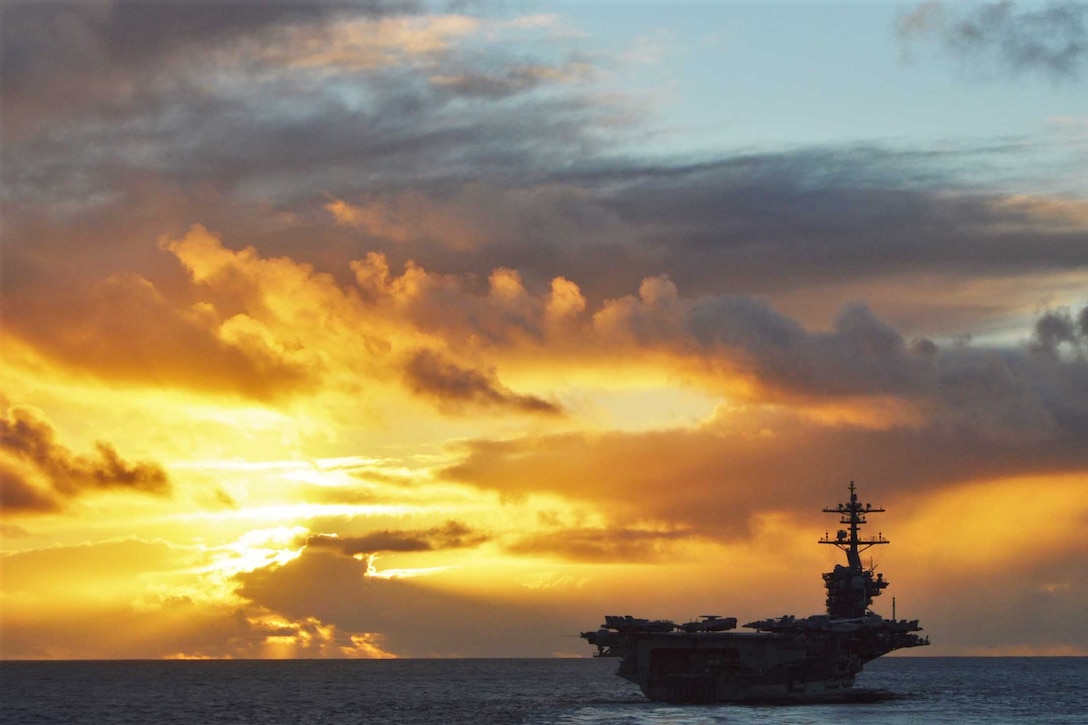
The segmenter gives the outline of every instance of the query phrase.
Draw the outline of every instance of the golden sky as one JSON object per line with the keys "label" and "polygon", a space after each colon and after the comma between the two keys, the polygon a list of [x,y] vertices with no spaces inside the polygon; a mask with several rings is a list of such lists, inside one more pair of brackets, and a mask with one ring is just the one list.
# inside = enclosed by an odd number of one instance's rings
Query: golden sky
{"label": "golden sky", "polygon": [[[578,635],[611,613],[685,620],[709,612],[745,620],[822,611],[822,573],[837,560],[816,542],[836,521],[819,510],[844,499],[848,482],[888,512],[870,520],[893,544],[872,555],[891,585],[875,611],[923,621],[933,655],[1088,654],[1088,202],[1088,114],[1081,75],[1043,55],[996,59],[984,72],[958,74],[945,49],[907,63],[902,44],[848,46],[897,82],[874,85],[834,65],[841,49],[802,35],[849,98],[871,92],[871,112],[917,105],[916,126],[844,125],[833,97],[806,107],[802,93],[821,65],[784,55],[765,67],[764,95],[736,92],[728,121],[718,118],[721,78],[694,71],[741,47],[694,31],[699,18],[648,3],[622,22],[606,2],[585,10],[464,4],[457,12],[422,3],[177,4],[100,1],[10,5],[3,8],[3,331],[0,372],[0,657],[17,658],[588,656]],[[882,9],[839,19],[908,43],[955,44],[922,16]],[[761,11],[724,4],[700,9],[724,35]],[[998,41],[1041,17],[1006,10]],[[1000,123],[983,112],[1000,101],[1020,109]],[[955,125],[972,110],[981,114],[973,131]]]}

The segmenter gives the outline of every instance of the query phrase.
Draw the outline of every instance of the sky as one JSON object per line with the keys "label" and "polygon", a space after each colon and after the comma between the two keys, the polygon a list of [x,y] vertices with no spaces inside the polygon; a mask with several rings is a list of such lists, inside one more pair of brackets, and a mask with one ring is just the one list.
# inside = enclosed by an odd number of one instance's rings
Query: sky
{"label": "sky", "polygon": [[2,364],[0,368],[0,658],[587,657],[593,650],[576,636],[614,613],[686,621],[706,612],[746,620],[823,611],[822,578],[840,552],[816,543],[837,521],[820,510],[844,500],[854,480],[864,501],[887,508],[869,524],[892,542],[868,559],[892,584],[873,610],[921,621],[933,643],[919,655],[1088,655],[1088,110],[1088,4],[1081,2],[584,2],[383,0],[288,2],[82,0],[4,3],[0,9],[0,131],[2,135]]}

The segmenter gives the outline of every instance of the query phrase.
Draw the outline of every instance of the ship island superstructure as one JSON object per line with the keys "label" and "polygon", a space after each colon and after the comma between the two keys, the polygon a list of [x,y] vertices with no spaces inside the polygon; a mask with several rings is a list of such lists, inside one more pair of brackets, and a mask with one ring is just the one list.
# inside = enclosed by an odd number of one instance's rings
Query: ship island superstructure
{"label": "ship island superstructure", "polygon": [[621,658],[617,674],[638,685],[650,700],[671,702],[812,701],[840,699],[848,692],[865,663],[897,649],[929,645],[928,637],[920,637],[918,620],[896,620],[883,618],[869,608],[888,585],[882,574],[862,565],[861,553],[873,546],[888,544],[882,533],[864,538],[860,529],[869,522],[867,517],[886,510],[859,502],[854,482],[849,483],[850,501],[822,510],[839,516],[840,526],[833,537],[827,532],[818,543],[837,547],[845,553],[847,563],[823,574],[826,596],[826,613],[799,619],[789,615],[746,623],[747,632],[736,631],[737,618],[706,615],[688,623],[609,615],[599,630],[581,633],[581,637],[597,647],[597,656]]}

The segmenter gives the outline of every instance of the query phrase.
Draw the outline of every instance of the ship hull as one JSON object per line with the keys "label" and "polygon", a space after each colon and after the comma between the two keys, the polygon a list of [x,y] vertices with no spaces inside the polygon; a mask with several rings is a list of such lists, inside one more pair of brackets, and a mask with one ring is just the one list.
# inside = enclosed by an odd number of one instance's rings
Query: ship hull
{"label": "ship hull", "polygon": [[622,657],[617,674],[638,685],[647,698],[656,701],[680,703],[714,702],[829,701],[843,698],[850,690],[864,663],[894,648],[877,640],[832,633],[822,634],[726,633],[636,633],[615,653]]}

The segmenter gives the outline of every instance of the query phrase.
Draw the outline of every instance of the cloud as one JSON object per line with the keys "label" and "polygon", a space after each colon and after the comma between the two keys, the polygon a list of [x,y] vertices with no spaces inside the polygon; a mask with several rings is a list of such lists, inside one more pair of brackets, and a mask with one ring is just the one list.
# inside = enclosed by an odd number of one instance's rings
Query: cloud
{"label": "cloud", "polygon": [[[600,108],[571,92],[511,105],[483,100],[458,105],[442,97],[425,78],[367,78],[366,102],[336,93],[314,97],[301,91],[314,86],[259,76],[274,92],[214,87],[164,103],[136,103],[120,112],[126,123],[98,123],[81,116],[81,127],[6,147],[5,312],[20,332],[42,339],[67,309],[89,309],[74,293],[94,270],[109,269],[129,291],[99,303],[134,317],[140,308],[162,304],[136,289],[136,279],[150,282],[164,297],[178,281],[148,243],[168,226],[174,239],[195,219],[221,231],[228,245],[291,259],[342,280],[345,266],[369,252],[381,253],[390,266],[415,265],[454,277],[461,286],[476,286],[495,269],[515,269],[531,291],[561,277],[575,284],[588,309],[626,295],[647,279],[665,275],[686,295],[788,297],[807,325],[822,324],[842,299],[869,297],[874,310],[905,336],[955,334],[984,315],[993,321],[1038,302],[1045,277],[1061,270],[1072,278],[1088,269],[1085,217],[1076,202],[965,190],[957,171],[988,168],[994,158],[1016,158],[1017,148],[940,150],[842,147],[743,155],[697,164],[595,159],[594,140],[607,125]],[[243,350],[188,318],[163,325],[200,351],[168,371],[170,360],[155,360],[160,379],[177,381],[191,361],[212,360],[202,376],[260,397],[298,389],[312,360],[294,359],[255,344]],[[152,353],[136,338],[125,347],[100,351],[121,367]],[[981,293],[975,281],[1017,279],[1015,296]],[[268,109],[268,98],[290,99]]]}
{"label": "cloud", "polygon": [[1064,308],[1047,311],[1036,320],[1033,331],[1032,349],[1040,353],[1056,355],[1064,344],[1083,354],[1085,347],[1088,343],[1088,305],[1075,317],[1070,309]]}
{"label": "cloud", "polygon": [[643,281],[638,299],[628,297],[610,301],[593,317],[594,327],[606,338],[632,338],[641,346],[670,350],[674,355],[703,364],[722,377],[723,384],[729,386],[729,376],[743,376],[747,383],[759,387],[762,393],[813,396],[890,394],[912,396],[926,388],[933,374],[932,357],[927,348],[910,347],[897,331],[875,318],[865,306],[858,304],[845,305],[829,333],[810,333],[793,320],[773,310],[765,301],[746,297],[715,297],[693,301],[681,300],[674,284],[661,277]]}
{"label": "cloud", "polygon": [[181,263],[190,280],[168,297],[147,279],[136,275],[114,275],[100,283],[64,291],[65,299],[18,300],[11,306],[13,334],[65,367],[92,372],[100,377],[244,396],[263,401],[280,400],[358,384],[359,379],[401,387],[451,413],[470,408],[556,414],[561,407],[539,396],[513,392],[499,382],[493,369],[470,367],[428,346],[464,347],[460,334],[491,337],[488,348],[533,335],[577,308],[577,288],[560,282],[557,294],[531,299],[512,270],[493,271],[489,295],[480,296],[467,289],[467,280],[430,273],[410,263],[401,277],[391,278],[384,256],[374,255],[353,264],[357,284],[341,285],[334,277],[288,258],[264,258],[252,248],[235,251],[224,247],[219,237],[196,225],[182,238],[162,240],[161,246]]}
{"label": "cloud", "polygon": [[[606,103],[589,99],[572,81],[591,78],[583,63],[569,58],[571,41],[549,36],[549,27],[463,15],[428,15],[412,2],[260,4],[203,2],[195,12],[182,2],[51,3],[48,10],[25,2],[5,9],[4,115],[6,196],[35,204],[76,205],[117,193],[118,178],[146,172],[185,186],[195,183],[261,197],[311,198],[316,188],[358,188],[359,167],[383,184],[411,178],[508,172],[535,167],[541,151],[572,159],[602,140],[588,131],[609,113]],[[512,33],[526,41],[517,57],[509,57],[500,43]],[[536,92],[560,84],[571,86],[565,93]]]}
{"label": "cloud", "polygon": [[[541,182],[521,180],[502,187],[483,172],[474,183],[381,192],[343,200],[357,213],[354,224],[372,250],[382,252],[392,265],[411,259],[428,268],[463,275],[483,275],[497,266],[517,270],[530,290],[561,276],[576,283],[590,307],[625,295],[647,278],[666,276],[687,296],[761,296],[790,303],[806,324],[823,323],[844,299],[866,299],[906,335],[948,335],[993,324],[1014,309],[1030,309],[1057,284],[1083,285],[1088,235],[1083,204],[1072,198],[1000,194],[957,177],[955,172],[1013,161],[1027,152],[1016,147],[909,151],[886,148],[841,147],[736,156],[696,165],[627,163],[558,172]],[[1014,279],[1009,295],[994,295],[988,286]]]}
{"label": "cloud", "polygon": [[[393,656],[381,649],[379,637],[368,633],[347,633],[312,618],[291,621],[255,606],[243,608],[197,602],[185,597],[162,598],[155,606],[141,608],[119,604],[103,604],[92,599],[76,609],[62,610],[47,621],[19,607],[12,607],[1,613],[5,635],[4,657],[12,659],[104,660],[227,659],[385,658]],[[139,636],[118,636],[117,632],[138,632]]]}
{"label": "cloud", "polygon": [[[1021,475],[1054,475],[1086,471],[1088,460],[1082,442],[1088,433],[1088,360],[1079,351],[1056,353],[1039,340],[1013,352],[965,347],[909,353],[900,340],[869,329],[873,321],[862,318],[859,342],[836,341],[844,356],[803,353],[790,365],[807,374],[800,387],[789,378],[795,394],[822,377],[821,365],[841,376],[827,405],[778,407],[764,402],[720,407],[714,418],[696,427],[644,432],[567,433],[465,442],[457,452],[462,459],[442,472],[449,479],[512,495],[546,493],[588,503],[607,514],[610,525],[622,527],[638,523],[692,530],[723,541],[748,536],[756,516],[769,509],[801,513],[821,503],[815,494],[835,480],[879,481],[885,491],[932,491],[969,481],[992,480]],[[1041,316],[1044,340],[1063,339],[1075,316],[1071,312]],[[799,333],[807,346],[829,339]],[[918,354],[924,375],[905,363]],[[873,354],[872,366],[854,357]],[[891,349],[893,357],[886,363],[877,362]],[[873,390],[886,390],[893,396],[874,395]],[[849,324],[835,335],[848,336]],[[886,370],[892,379],[871,371]]]}
{"label": "cloud", "polygon": [[371,71],[382,67],[415,64],[430,66],[438,64],[458,42],[467,36],[475,35],[484,23],[479,18],[452,14],[428,16],[390,16],[378,18],[348,18],[327,25],[316,32],[304,25],[287,29],[280,43],[271,43],[258,52],[264,61],[274,66],[313,69],[332,74]]}
{"label": "cloud", "polygon": [[[577,631],[577,620],[565,619],[543,606],[530,604],[516,607],[483,598],[451,593],[416,583],[412,580],[388,579],[367,576],[367,563],[321,547],[307,547],[299,558],[279,567],[268,567],[237,575],[238,593],[254,604],[297,622],[313,618],[342,632],[367,632],[379,635],[382,648],[401,657],[453,656],[547,656],[561,648],[562,636]],[[533,626],[527,629],[524,622],[533,621]]]}
{"label": "cloud", "polygon": [[291,3],[191,3],[180,0],[80,0],[63,2],[6,4],[3,10],[3,41],[0,45],[0,79],[5,99],[5,130],[17,136],[29,131],[27,127],[35,117],[40,123],[69,118],[72,114],[100,111],[147,98],[156,83],[165,81],[170,90],[178,91],[184,64],[196,62],[202,67],[240,46],[276,37],[289,27],[319,27],[344,15],[371,17],[413,10],[414,3],[378,0],[347,4],[322,1]]}
{"label": "cloud", "polygon": [[334,535],[315,535],[307,538],[305,546],[332,549],[348,556],[367,554],[417,552],[467,548],[472,548],[491,540],[489,535],[475,530],[460,521],[450,520],[444,524],[426,529],[404,530],[384,530],[374,531],[361,536],[342,537]]}
{"label": "cloud", "polygon": [[479,228],[478,219],[468,218],[462,205],[431,198],[421,193],[409,191],[399,193],[389,198],[377,196],[356,205],[334,198],[324,206],[333,216],[337,224],[360,230],[376,244],[389,243],[404,245],[431,244],[450,249],[469,251],[483,244],[487,239],[486,231]]}
{"label": "cloud", "polygon": [[173,545],[161,540],[129,538],[14,552],[3,554],[5,606],[0,611],[5,658],[86,659],[241,658],[284,657],[369,657],[385,655],[375,638],[362,633],[345,633],[309,617],[294,622],[247,603],[211,601],[194,580],[178,585],[178,570],[191,573],[207,563],[202,547]]}
{"label": "cloud", "polygon": [[[100,490],[166,493],[186,482],[181,507],[232,507],[215,521],[244,528],[249,516],[315,516],[305,551],[258,551],[227,601],[210,603],[202,556],[179,547],[129,544],[4,559],[19,609],[4,608],[5,650],[36,656],[323,656],[552,654],[556,636],[588,624],[557,612],[571,599],[520,600],[506,574],[542,582],[593,580],[593,601],[673,599],[688,614],[693,553],[746,551],[778,514],[785,529],[827,502],[827,490],[854,478],[909,507],[933,494],[1018,475],[1082,477],[1088,428],[1087,314],[1088,212],[1082,199],[1036,191],[1081,183],[1073,137],[912,146],[850,144],[708,157],[702,163],[639,156],[655,109],[610,87],[617,59],[552,16],[496,18],[411,2],[193,3],[189,2],[6,3],[0,46],[4,171],[4,379],[20,400],[70,398],[118,443],[73,451],[32,408],[11,408],[0,458],[4,505],[16,514],[72,509]],[[904,20],[904,43],[932,42],[962,57],[1071,82],[1083,72],[1081,5],[1051,3],[1040,10],[998,4]],[[125,459],[124,435],[138,434],[132,393],[187,429],[163,445],[247,460],[236,468],[184,464],[169,479],[158,464]],[[1055,569],[1017,575],[1031,586],[998,620],[1013,623],[1037,594],[1056,619],[1083,598],[1083,583]],[[420,580],[387,581],[367,573],[367,555],[385,552],[464,565]],[[271,449],[280,457],[360,456],[337,472],[321,467],[256,468]],[[348,512],[410,510],[429,516],[419,525],[346,523]],[[1017,194],[996,190],[993,169],[1025,169]],[[497,520],[530,521],[536,505],[563,512],[524,528]],[[4,524],[22,547],[48,534]],[[676,427],[645,431],[647,404]],[[84,524],[55,516],[64,537],[84,538]],[[597,430],[599,407],[632,432]],[[698,412],[666,410],[684,396],[700,399]],[[1006,630],[983,641],[995,646],[1022,644]],[[471,587],[503,606],[441,589]],[[124,593],[99,606],[96,585]],[[620,562],[651,564],[638,580]],[[987,586],[1006,592],[1009,583],[994,573]]]}
{"label": "cloud", "polygon": [[[349,265],[354,277],[349,282],[288,257],[265,257],[250,247],[235,252],[208,230],[196,225],[185,236],[160,242],[189,275],[167,298],[150,281],[136,275],[116,275],[82,293],[69,290],[69,305],[38,308],[13,305],[12,330],[36,349],[73,368],[93,371],[101,377],[238,393],[263,401],[349,390],[365,379],[389,393],[399,387],[447,412],[479,411],[557,414],[564,406],[536,392],[514,392],[500,381],[507,371],[538,372],[614,364],[617,359],[638,359],[704,390],[742,400],[788,402],[813,407],[832,405],[836,399],[898,400],[906,406],[940,405],[971,366],[970,355],[944,355],[933,340],[908,338],[861,303],[843,305],[829,330],[811,330],[759,297],[684,290],[665,274],[644,278],[635,294],[602,299],[593,307],[579,285],[560,275],[533,289],[514,268],[494,267],[483,286],[476,275],[436,274],[409,260],[397,276],[385,255],[373,252]],[[1040,320],[1039,340],[1044,347],[1069,338],[1082,323],[1069,317]],[[990,366],[1007,372],[1010,392],[1024,376],[1044,374],[1041,363],[1013,355]],[[1076,383],[1077,364],[1063,362],[1047,373],[1063,388]],[[1030,411],[1036,392],[1027,390],[1007,413]]]}
{"label": "cloud", "polygon": [[246,316],[220,317],[214,307],[204,304],[189,305],[165,297],[146,279],[134,274],[117,274],[88,285],[69,288],[50,300],[18,300],[12,305],[11,332],[32,344],[37,350],[74,369],[93,372],[108,378],[151,384],[165,384],[240,394],[260,399],[274,399],[305,386],[312,370],[280,349],[270,345],[264,332]]}
{"label": "cloud", "polygon": [[435,400],[440,408],[455,411],[464,406],[500,407],[527,413],[557,414],[561,410],[556,404],[535,396],[514,393],[497,384],[493,377],[479,371],[462,368],[434,351],[420,350],[411,356],[404,369],[409,387],[417,394]]}
{"label": "cloud", "polygon": [[1038,9],[1018,11],[1015,2],[1005,1],[952,9],[946,3],[928,2],[901,16],[896,24],[900,40],[908,43],[920,40],[934,39],[944,52],[954,55],[967,63],[997,63],[1014,72],[1037,72],[1056,81],[1075,81],[1088,62],[1088,3],[1050,0]]}
{"label": "cloud", "polygon": [[[728,289],[734,292],[771,294],[801,285],[938,270],[949,277],[1010,273],[1052,267],[1023,243],[1023,231],[1029,228],[1039,241],[1071,268],[1084,268],[1083,227],[1066,214],[1060,224],[1040,206],[1008,204],[1005,196],[992,192],[964,190],[924,149],[914,152],[870,147],[849,147],[739,156],[698,165],[666,167],[636,166],[614,172],[609,181],[625,185],[605,202],[627,223],[641,230],[634,252],[656,241],[657,268],[642,275],[666,274],[683,289],[703,291]],[[951,150],[966,167],[979,164],[996,151]],[[1015,156],[1015,149],[1005,149],[1000,155]],[[979,254],[981,244],[991,253]]]}
{"label": "cloud", "polygon": [[9,407],[0,423],[0,503],[8,512],[39,512],[59,510],[67,500],[93,492],[111,490],[125,490],[161,496],[169,495],[171,488],[167,474],[158,464],[151,462],[129,463],[122,459],[110,443],[96,442],[94,455],[77,455],[56,441],[56,431],[41,411],[28,406]]}
{"label": "cloud", "polygon": [[575,81],[591,71],[591,67],[584,63],[571,63],[565,68],[534,64],[514,65],[495,72],[483,73],[477,72],[447,73],[431,76],[431,83],[437,87],[454,91],[460,96],[499,99],[529,90],[545,84]]}
{"label": "cloud", "polygon": [[609,528],[567,528],[524,535],[505,545],[505,550],[513,554],[524,556],[556,556],[570,561],[594,563],[666,563],[673,556],[676,545],[699,537],[691,530],[656,530],[613,527]]}
{"label": "cloud", "polygon": [[[951,327],[980,314],[980,303],[953,295],[966,280],[1085,269],[1085,225],[1071,203],[1060,220],[1041,205],[1009,204],[1001,194],[963,191],[963,169],[974,169],[988,181],[993,158],[1018,159],[1024,148],[902,149],[848,146],[728,157],[698,164],[665,163],[596,154],[625,135],[615,112],[589,84],[607,59],[586,54],[555,18],[501,19],[451,14],[430,17],[412,3],[295,4],[203,3],[192,13],[185,3],[53,3],[47,12],[28,2],[5,7],[5,114],[44,105],[27,113],[26,136],[13,136],[5,123],[5,281],[18,322],[32,294],[49,299],[96,269],[126,269],[160,287],[163,261],[151,259],[148,241],[168,228],[172,238],[195,220],[222,231],[230,244],[308,262],[333,274],[368,251],[383,252],[394,266],[413,260],[426,268],[465,277],[516,268],[530,289],[561,276],[577,284],[590,307],[626,294],[647,278],[665,275],[686,294],[838,295],[895,289],[908,298],[895,303],[884,293],[880,313],[911,337],[901,325]],[[360,62],[368,48],[379,47],[390,56],[377,66]],[[937,301],[917,283],[912,274],[946,290]],[[516,56],[503,49],[510,38],[528,41]],[[244,368],[244,362],[220,360],[222,369]]]}

